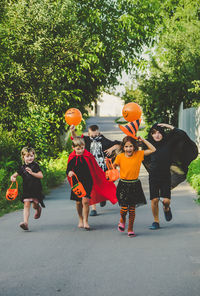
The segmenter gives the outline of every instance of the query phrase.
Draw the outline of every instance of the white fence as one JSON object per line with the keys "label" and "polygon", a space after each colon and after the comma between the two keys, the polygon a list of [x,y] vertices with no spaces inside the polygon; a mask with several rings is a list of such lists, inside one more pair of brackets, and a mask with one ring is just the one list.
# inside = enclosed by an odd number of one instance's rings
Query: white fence
{"label": "white fence", "polygon": [[181,103],[179,111],[179,116],[178,127],[186,132],[191,139],[197,144],[200,153],[200,107],[196,108],[193,108],[183,109],[183,103]]}

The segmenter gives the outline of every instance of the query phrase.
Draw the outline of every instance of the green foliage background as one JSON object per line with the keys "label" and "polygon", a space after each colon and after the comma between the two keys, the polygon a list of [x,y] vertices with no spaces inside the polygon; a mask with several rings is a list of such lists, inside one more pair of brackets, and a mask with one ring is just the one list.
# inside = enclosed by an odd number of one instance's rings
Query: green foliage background
{"label": "green foliage background", "polygon": [[10,182],[10,176],[21,162],[19,155],[23,146],[31,146],[35,148],[37,153],[37,159],[41,165],[44,174],[43,185],[45,189],[50,185],[54,187],[56,181],[64,178],[63,162],[66,167],[66,156],[62,153],[63,149],[69,152],[69,144],[63,144],[61,137],[66,129],[64,115],[67,109],[71,107],[78,108],[85,119],[89,108],[103,89],[117,84],[117,79],[122,73],[137,65],[137,60],[144,45],[150,44],[160,20],[160,0],[146,0],[139,2],[135,0],[128,1],[120,0],[89,0],[2,0],[0,7],[0,141],[0,191],[0,211],[8,207],[16,207],[15,202],[8,204],[5,200],[5,192]]}
{"label": "green foliage background", "polygon": [[[64,116],[67,109],[71,107],[77,108],[82,112],[84,120],[88,115],[88,109],[97,99],[101,91],[115,86],[123,72],[136,71],[137,89],[128,89],[124,97],[125,101],[133,100],[141,104],[148,124],[157,121],[176,123],[178,106],[182,100],[186,106],[198,104],[200,68],[199,39],[200,23],[199,0],[175,0],[75,0],[2,0],[0,7],[0,163],[0,210],[4,208],[5,204],[2,200],[9,183],[10,176],[15,170],[20,161],[19,154],[23,146],[31,146],[35,148],[45,175],[44,182],[49,179],[45,188],[50,184],[54,186],[54,180],[61,180],[64,176],[64,171],[59,159],[65,163],[66,159],[63,150],[69,151],[70,144],[64,144],[60,137],[65,133],[66,127]],[[150,61],[145,61],[142,55],[144,48],[151,49]]]}
{"label": "green foliage background", "polygon": [[155,122],[163,122],[173,124],[177,126],[178,120],[178,114],[180,103],[183,102],[185,108],[193,106],[198,106],[200,103],[199,95],[200,59],[200,11],[199,0],[189,1],[191,0],[181,0],[177,1],[168,1],[163,4],[164,8],[161,13],[163,18],[162,24],[159,29],[154,46],[148,53],[149,59],[144,61],[141,65],[143,67],[139,73],[134,77],[137,79],[137,86],[133,85],[128,87],[124,96],[125,101],[136,100],[142,107],[147,125],[151,125]]}

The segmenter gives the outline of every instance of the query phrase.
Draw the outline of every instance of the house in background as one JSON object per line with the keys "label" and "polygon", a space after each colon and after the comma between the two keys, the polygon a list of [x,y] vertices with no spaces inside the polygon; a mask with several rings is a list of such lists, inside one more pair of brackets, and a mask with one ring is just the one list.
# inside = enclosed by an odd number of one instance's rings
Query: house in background
{"label": "house in background", "polygon": [[96,103],[93,104],[93,109],[91,110],[90,108],[89,113],[90,116],[109,117],[118,117],[122,116],[122,110],[124,105],[124,101],[119,97],[114,95],[106,94],[108,93],[103,92],[98,99]]}

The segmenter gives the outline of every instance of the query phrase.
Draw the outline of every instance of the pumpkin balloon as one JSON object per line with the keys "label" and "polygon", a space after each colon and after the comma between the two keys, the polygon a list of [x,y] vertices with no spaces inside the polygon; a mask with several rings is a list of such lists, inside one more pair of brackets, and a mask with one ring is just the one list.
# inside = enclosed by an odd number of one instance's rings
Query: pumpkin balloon
{"label": "pumpkin balloon", "polygon": [[65,114],[65,121],[66,121],[68,125],[77,125],[81,122],[82,118],[82,114],[81,114],[80,110],[79,110],[75,108],[71,108],[67,110]]}
{"label": "pumpkin balloon", "polygon": [[131,102],[127,104],[123,107],[122,114],[123,116],[126,121],[131,122],[137,120],[141,117],[142,112],[141,108],[137,103]]}

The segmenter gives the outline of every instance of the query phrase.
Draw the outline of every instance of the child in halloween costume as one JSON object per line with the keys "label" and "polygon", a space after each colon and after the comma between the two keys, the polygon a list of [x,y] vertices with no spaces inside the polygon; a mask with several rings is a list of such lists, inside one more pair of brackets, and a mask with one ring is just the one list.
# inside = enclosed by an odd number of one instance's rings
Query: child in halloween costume
{"label": "child in halloween costume", "polygon": [[[82,136],[85,142],[85,149],[91,153],[95,158],[98,164],[104,172],[105,170],[106,172],[105,156],[109,157],[112,153],[115,150],[120,148],[120,141],[112,141],[108,139],[101,134],[97,125],[90,125],[88,129],[88,136]],[[90,216],[95,216],[97,215],[96,206],[94,203],[92,206],[92,210],[90,214]],[[76,137],[75,127],[72,125],[70,128],[72,136],[72,139]],[[106,202],[106,201],[100,203],[101,207],[105,206]]]}
{"label": "child in halloween costume", "polygon": [[139,205],[146,204],[146,199],[143,192],[140,180],[138,178],[141,164],[144,158],[144,155],[149,155],[155,151],[155,147],[147,141],[139,137],[138,139],[143,142],[149,148],[146,150],[138,150],[138,146],[137,142],[134,138],[130,136],[126,136],[122,142],[122,153],[118,154],[114,162],[114,167],[120,167],[120,180],[117,187],[117,196],[119,204],[121,207],[120,213],[121,217],[118,226],[118,230],[123,233],[125,229],[126,217],[127,213],[129,210],[128,237],[134,237],[135,235],[133,230],[133,226],[135,218],[135,207]]}
{"label": "child in halloween costume", "polygon": [[84,188],[86,192],[86,196],[82,198],[77,197],[73,191],[71,191],[71,199],[76,201],[77,212],[79,217],[79,222],[78,227],[80,228],[91,229],[88,223],[89,205],[90,205],[109,200],[114,204],[117,202],[116,193],[116,188],[114,184],[107,181],[104,173],[98,165],[93,155],[85,149],[85,143],[82,137],[76,137],[72,142],[72,146],[74,151],[69,155],[67,169],[67,174],[69,182],[70,182],[69,178],[73,178],[74,172],[78,177],[79,181],[82,183]]}
{"label": "child in halloween costume", "polygon": [[24,147],[21,152],[21,154],[23,165],[19,167],[19,168],[11,177],[11,182],[15,182],[18,175],[20,175],[23,179],[23,192],[21,200],[24,204],[24,221],[20,223],[20,227],[24,230],[28,230],[28,224],[30,213],[30,208],[31,202],[36,212],[34,218],[39,219],[41,215],[42,207],[46,207],[43,202],[44,196],[42,193],[42,187],[40,179],[42,179],[43,175],[39,166],[35,161],[35,150],[32,148]]}
{"label": "child in halloween costume", "polygon": [[[149,228],[155,230],[160,228],[159,219],[159,203],[160,197],[162,197],[163,208],[166,221],[171,221],[172,215],[170,206],[171,196],[171,189],[177,186],[181,182],[185,180],[190,162],[198,156],[198,150],[196,144],[189,138],[185,132],[179,129],[175,128],[171,125],[162,123],[160,124],[156,123],[151,128],[149,132],[148,139],[156,148],[156,151],[151,156],[144,159],[144,164],[149,173],[149,180],[150,196],[153,218],[154,216],[154,221]],[[171,131],[167,134],[164,128],[166,128]]]}

